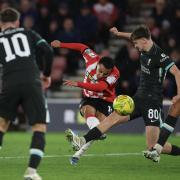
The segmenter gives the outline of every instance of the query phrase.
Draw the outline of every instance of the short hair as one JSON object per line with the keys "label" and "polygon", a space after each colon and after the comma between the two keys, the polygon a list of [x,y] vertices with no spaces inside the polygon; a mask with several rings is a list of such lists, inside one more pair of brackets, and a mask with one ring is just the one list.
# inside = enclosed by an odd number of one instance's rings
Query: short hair
{"label": "short hair", "polygon": [[14,22],[18,20],[19,20],[20,16],[20,14],[16,9],[12,8],[7,8],[3,10],[0,12],[0,22],[5,23],[10,22]]}
{"label": "short hair", "polygon": [[114,65],[112,58],[108,57],[102,57],[99,61],[98,63],[101,64],[103,64],[106,69],[111,69],[115,66]]}
{"label": "short hair", "polygon": [[132,32],[130,39],[132,41],[142,38],[150,39],[151,38],[151,34],[149,28],[147,26],[143,25],[142,25],[138,27]]}

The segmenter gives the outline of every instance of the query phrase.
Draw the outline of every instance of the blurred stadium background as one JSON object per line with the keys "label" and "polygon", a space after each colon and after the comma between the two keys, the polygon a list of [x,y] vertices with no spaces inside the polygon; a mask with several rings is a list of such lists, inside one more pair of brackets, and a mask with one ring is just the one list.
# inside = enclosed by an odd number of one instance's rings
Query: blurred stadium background
{"label": "blurred stadium background", "polygon": [[[16,7],[21,13],[21,25],[26,28],[31,28],[40,33],[42,37],[46,39],[50,43],[53,39],[58,39],[64,42],[81,42],[88,45],[101,55],[108,55],[112,56],[116,65],[120,69],[121,75],[116,90],[117,95],[122,94],[126,94],[131,96],[135,93],[139,79],[139,54],[129,41],[118,39],[109,33],[109,28],[115,26],[121,31],[126,31],[131,32],[137,25],[145,23],[150,28],[153,39],[163,50],[173,58],[179,68],[180,66],[180,4],[179,0],[50,0],[1,0],[0,7],[2,9],[9,6]],[[77,129],[83,127],[83,121],[79,115],[77,110],[78,104],[82,95],[80,88],[62,86],[62,79],[83,80],[84,66],[84,61],[79,53],[65,49],[56,49],[54,52],[54,62],[52,68],[52,84],[50,88],[46,93],[53,122],[50,126],[50,130],[63,130],[65,125],[79,125]],[[171,99],[176,93],[176,87],[174,79],[169,73],[164,83],[164,98],[167,100]],[[25,118],[21,108],[19,108],[19,115],[12,128],[16,130],[27,130]],[[140,125],[136,123],[137,127],[133,128],[135,132],[141,132],[137,130]],[[141,126],[143,126],[142,122],[140,121]],[[170,104],[166,101],[166,105]],[[129,131],[133,130],[128,128]]]}
{"label": "blurred stadium background", "polygon": [[[137,25],[145,23],[150,28],[153,39],[166,53],[173,58],[180,69],[180,0],[0,0],[0,10],[10,6],[17,8],[21,13],[21,25],[26,28],[30,28],[40,33],[49,43],[55,39],[65,42],[81,42],[88,45],[101,55],[111,55],[116,65],[120,69],[121,75],[116,90],[117,94],[126,94],[131,96],[135,93],[139,79],[139,54],[131,43],[122,39],[118,39],[109,33],[109,28],[116,26],[118,30],[131,32]],[[67,157],[62,155],[73,153],[61,147],[68,147],[59,131],[62,132],[68,127],[77,130],[88,130],[78,111],[78,104],[82,95],[80,88],[66,87],[62,86],[62,79],[83,80],[84,66],[84,62],[79,53],[65,49],[56,49],[52,69],[52,84],[50,88],[46,93],[51,119],[51,123],[49,126],[49,131],[58,133],[48,135],[49,141],[49,147],[47,146],[48,155],[57,154],[59,158],[52,159],[48,158],[43,162],[42,171],[42,176],[45,175],[45,179],[70,179],[73,172],[75,175],[73,179],[108,179],[156,179],[160,178],[171,179],[179,177],[180,175],[177,170],[176,166],[178,162],[174,158],[165,157],[164,163],[155,169],[152,163],[144,161],[136,152],[139,152],[145,148],[144,135],[110,135],[109,140],[94,147],[90,152],[99,154],[118,153],[133,153],[128,156],[119,155],[105,156],[99,159],[94,156],[83,161],[81,167],[83,172],[82,176],[68,164]],[[27,135],[16,133],[16,137],[14,134],[7,135],[7,143],[4,149],[0,154],[0,170],[10,174],[6,166],[12,167],[11,171],[14,175],[14,179],[20,179],[20,171],[12,165],[14,163],[18,166],[24,165],[24,161],[27,160],[25,155],[27,148],[23,151],[21,147],[27,145]],[[171,99],[176,93],[176,87],[175,82],[172,76],[168,74],[164,84],[164,108],[166,113]],[[111,132],[122,133],[136,133],[143,134],[144,130],[144,126],[142,120],[138,120],[128,124],[113,128]],[[18,116],[15,122],[11,126],[10,130],[15,131],[25,131],[29,130],[22,110],[20,106]],[[13,179],[3,174],[1,174],[0,179]],[[47,175],[52,167],[56,174]],[[180,124],[176,129],[176,134],[180,133]],[[12,139],[17,146],[17,150],[11,143]],[[19,161],[12,158],[17,156],[23,161]],[[173,141],[178,142],[176,137],[172,137]],[[97,167],[104,163],[101,170]],[[153,170],[155,175],[150,175]],[[143,169],[139,163],[143,163]],[[51,165],[47,165],[49,161]],[[127,172],[126,166],[129,170]],[[172,170],[171,174],[169,169]]]}

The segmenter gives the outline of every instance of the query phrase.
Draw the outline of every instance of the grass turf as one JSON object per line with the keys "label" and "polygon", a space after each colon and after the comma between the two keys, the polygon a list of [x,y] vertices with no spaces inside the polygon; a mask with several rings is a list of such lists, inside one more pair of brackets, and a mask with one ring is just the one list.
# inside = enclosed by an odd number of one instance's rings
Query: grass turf
{"label": "grass turf", "polygon": [[[141,153],[141,151],[145,149],[145,139],[144,135],[131,135],[109,134],[107,139],[104,141],[97,141],[89,150],[87,154],[93,154],[93,156],[84,156],[76,167],[70,165],[69,161],[69,157],[63,155],[69,155],[73,154],[69,145],[65,140],[64,135],[59,133],[55,134],[50,132],[47,136],[47,141],[46,156],[43,160],[38,172],[43,178],[43,180],[119,180],[117,179],[126,180],[148,180],[167,179],[165,180],[179,179],[180,175],[179,163],[180,157],[174,156],[162,155],[159,165],[143,158],[142,154],[133,154],[136,153]],[[4,139],[4,146],[0,153],[0,180],[18,180],[23,179],[23,175],[28,162],[28,154],[31,137],[30,133],[8,133]],[[174,144],[180,144],[179,137],[174,137],[174,136],[169,139]],[[126,153],[133,153],[131,154],[124,154]],[[103,154],[109,154],[108,156]]]}

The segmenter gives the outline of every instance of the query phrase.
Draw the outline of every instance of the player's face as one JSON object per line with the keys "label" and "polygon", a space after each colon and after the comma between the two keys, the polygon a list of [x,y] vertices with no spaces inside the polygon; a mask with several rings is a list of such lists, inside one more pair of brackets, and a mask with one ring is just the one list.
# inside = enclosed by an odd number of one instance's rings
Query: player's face
{"label": "player's face", "polygon": [[145,47],[147,43],[146,39],[144,38],[139,38],[141,39],[134,40],[133,43],[135,48],[139,51],[141,51],[139,52],[145,51]]}
{"label": "player's face", "polygon": [[105,78],[106,77],[110,75],[108,74],[110,74],[112,69],[109,69],[105,68],[103,64],[98,64],[97,67],[96,71],[97,79]]}

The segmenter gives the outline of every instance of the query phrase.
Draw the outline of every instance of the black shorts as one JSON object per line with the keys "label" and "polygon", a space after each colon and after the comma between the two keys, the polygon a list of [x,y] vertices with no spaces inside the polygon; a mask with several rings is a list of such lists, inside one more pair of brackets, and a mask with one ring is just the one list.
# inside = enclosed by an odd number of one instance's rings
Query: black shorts
{"label": "black shorts", "polygon": [[105,115],[106,116],[110,115],[112,113],[113,109],[113,103],[105,101],[105,100],[97,98],[92,98],[84,97],[81,101],[79,106],[81,115],[82,115],[81,110],[82,107],[86,105],[89,105],[95,108],[96,110],[97,111],[98,111]]}
{"label": "black shorts", "polygon": [[46,123],[46,113],[45,102],[44,93],[43,93],[41,84],[38,82],[35,82],[31,83],[24,83],[20,85],[11,86],[4,88],[0,94],[0,116],[8,120],[13,121],[14,121],[15,118],[17,113],[17,109],[19,105],[21,105],[28,119],[29,124],[32,125],[39,123]]}
{"label": "black shorts", "polygon": [[156,126],[160,127],[161,126],[163,122],[163,118],[162,103],[156,100],[155,100],[148,98],[141,97],[137,96],[134,96],[133,99],[135,104],[135,108],[133,112],[130,116],[130,120],[134,120],[135,118],[142,117],[144,121],[146,127],[147,126]]}

